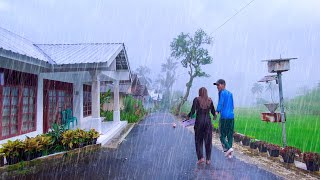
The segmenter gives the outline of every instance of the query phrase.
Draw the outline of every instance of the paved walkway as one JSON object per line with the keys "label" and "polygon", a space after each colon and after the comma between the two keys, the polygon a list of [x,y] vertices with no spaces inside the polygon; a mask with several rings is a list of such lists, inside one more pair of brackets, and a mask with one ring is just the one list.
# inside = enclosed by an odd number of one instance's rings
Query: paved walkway
{"label": "paved walkway", "polygon": [[65,165],[62,161],[60,167],[50,168],[45,172],[41,172],[35,175],[30,175],[23,178],[34,179],[93,179],[136,179],[140,180],[145,179],[162,179],[166,180],[177,179],[221,179],[225,180],[240,179],[250,179],[254,180],[271,179],[280,179],[280,178],[255,166],[247,164],[236,159],[226,159],[221,151],[213,147],[212,152],[212,165],[196,165],[196,158],[194,140],[194,135],[188,130],[178,125],[176,129],[171,126],[174,121],[174,117],[169,114],[158,114],[153,114],[134,127],[127,137],[117,149],[103,149],[90,155],[89,158],[84,159],[73,165]]}

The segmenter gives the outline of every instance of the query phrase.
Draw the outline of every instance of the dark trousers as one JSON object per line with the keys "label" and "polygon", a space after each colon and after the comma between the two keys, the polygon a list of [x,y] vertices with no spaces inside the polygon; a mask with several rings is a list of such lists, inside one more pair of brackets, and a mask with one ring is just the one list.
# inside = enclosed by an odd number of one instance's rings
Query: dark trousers
{"label": "dark trousers", "polygon": [[209,118],[208,120],[204,120],[195,125],[194,130],[195,128],[195,142],[197,157],[199,161],[202,157],[203,159],[203,141],[205,144],[206,156],[206,160],[210,160],[211,158],[212,140],[212,128],[211,121]]}
{"label": "dark trousers", "polygon": [[232,148],[233,139],[234,127],[234,119],[220,119],[219,125],[220,133],[220,140],[225,151],[226,150],[230,150],[228,149]]}

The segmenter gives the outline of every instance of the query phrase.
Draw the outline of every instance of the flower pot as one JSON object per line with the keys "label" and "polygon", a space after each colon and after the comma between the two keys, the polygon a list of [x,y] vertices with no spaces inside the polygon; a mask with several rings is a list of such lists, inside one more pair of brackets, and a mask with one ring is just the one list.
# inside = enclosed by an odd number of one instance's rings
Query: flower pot
{"label": "flower pot", "polygon": [[23,153],[23,155],[22,160],[25,161],[29,161],[35,158],[35,157],[34,153]]}
{"label": "flower pot", "polygon": [[96,144],[97,140],[97,138],[95,138],[92,140],[92,144]]}
{"label": "flower pot", "polygon": [[267,152],[267,147],[266,147],[262,145],[260,145],[259,147],[258,145],[259,152],[263,153]]}
{"label": "flower pot", "polygon": [[42,156],[42,152],[35,152],[34,154],[34,158],[37,158]]}
{"label": "flower pot", "polygon": [[4,166],[4,155],[2,154],[0,154],[0,167]]}
{"label": "flower pot", "polygon": [[20,158],[18,157],[12,157],[8,156],[10,157],[6,157],[7,163],[10,165],[18,163],[20,160]]}
{"label": "flower pot", "polygon": [[285,163],[294,163],[294,155],[290,155],[286,154],[282,156],[283,159]]}
{"label": "flower pot", "polygon": [[235,136],[234,139],[235,142],[240,142],[241,140],[241,138],[237,136]]}
{"label": "flower pot", "polygon": [[319,164],[315,161],[306,161],[305,164],[306,162],[307,170],[312,171],[319,171]]}
{"label": "flower pot", "polygon": [[251,149],[255,149],[259,146],[254,142],[250,142],[250,147]]}
{"label": "flower pot", "polygon": [[246,138],[242,139],[242,144],[245,146],[249,146],[250,144],[250,139]]}
{"label": "flower pot", "polygon": [[280,153],[280,150],[279,149],[276,149],[272,150],[268,150],[270,156],[273,157],[278,157]]}
{"label": "flower pot", "polygon": [[80,144],[79,142],[78,148],[81,148],[85,146],[85,143],[81,142]]}

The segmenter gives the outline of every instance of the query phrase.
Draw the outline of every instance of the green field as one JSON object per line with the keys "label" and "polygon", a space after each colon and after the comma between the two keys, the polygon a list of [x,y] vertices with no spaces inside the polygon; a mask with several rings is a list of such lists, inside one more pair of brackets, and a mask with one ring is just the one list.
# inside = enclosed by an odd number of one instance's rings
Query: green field
{"label": "green field", "polygon": [[[287,144],[298,148],[305,152],[320,152],[320,115],[307,115],[287,114],[286,128],[287,132]],[[260,120],[260,115],[261,111],[254,109],[245,109],[236,109],[235,114],[235,131],[250,136],[254,137],[257,139],[280,145],[282,145],[282,127],[281,123],[271,123],[265,122]],[[214,122],[216,128],[218,121]]]}

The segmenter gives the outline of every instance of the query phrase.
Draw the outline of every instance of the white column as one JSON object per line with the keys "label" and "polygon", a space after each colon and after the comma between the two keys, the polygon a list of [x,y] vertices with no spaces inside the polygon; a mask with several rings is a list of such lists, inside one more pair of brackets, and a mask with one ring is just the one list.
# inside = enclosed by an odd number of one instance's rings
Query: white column
{"label": "white column", "polygon": [[115,80],[113,81],[114,85],[114,102],[113,121],[116,122],[120,122],[120,107],[119,103],[120,105],[119,100],[119,80]]}
{"label": "white column", "polygon": [[90,125],[91,123],[91,128],[93,128],[99,132],[101,133],[102,129],[101,128],[102,124],[100,116],[100,87],[99,72],[93,72],[91,73],[92,79],[92,85],[91,90],[92,88],[92,119]]}
{"label": "white column", "polygon": [[92,84],[92,117],[95,118],[99,118],[100,116],[100,82],[98,78],[94,78],[96,79],[93,79]]}
{"label": "white column", "polygon": [[42,134],[43,132],[43,123],[44,119],[43,114],[43,75],[39,74],[38,77],[37,97],[36,101],[37,105],[36,114],[36,118],[37,134]]}
{"label": "white column", "polygon": [[73,81],[76,82],[73,85],[73,115],[77,118],[78,122],[78,126],[76,127],[81,127],[83,118],[83,84],[80,82]]}

